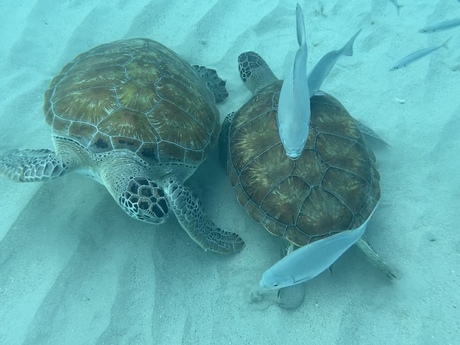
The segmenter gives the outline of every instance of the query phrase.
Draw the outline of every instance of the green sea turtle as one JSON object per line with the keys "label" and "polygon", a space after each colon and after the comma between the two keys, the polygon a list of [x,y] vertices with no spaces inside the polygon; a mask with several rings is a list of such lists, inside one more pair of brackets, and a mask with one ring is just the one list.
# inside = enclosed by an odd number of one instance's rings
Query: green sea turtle
{"label": "green sea turtle", "polygon": [[214,104],[228,97],[224,81],[218,77],[215,71],[199,66],[191,66],[171,50],[159,43],[148,39],[126,39],[102,45],[81,54],[63,68],[53,80],[45,95],[44,110],[47,122],[52,128],[55,151],[47,150],[15,150],[0,156],[0,173],[20,182],[43,181],[55,178],[72,171],[86,174],[104,185],[123,210],[133,218],[153,224],[164,223],[171,209],[192,239],[205,249],[221,253],[231,253],[239,250],[245,245],[238,235],[218,228],[205,214],[201,202],[183,183],[208,156],[220,132],[219,112]]}
{"label": "green sea turtle", "polygon": [[[219,141],[220,148],[239,202],[254,220],[262,224],[267,231],[283,239],[284,254],[300,252],[304,248],[333,239],[334,235],[364,227],[375,209],[380,197],[379,176],[374,155],[360,130],[361,126],[334,97],[320,91],[311,97],[311,118],[308,138],[301,154],[295,161],[286,155],[278,133],[277,112],[282,81],[277,79],[265,61],[255,52],[245,52],[238,57],[240,76],[246,86],[253,94],[252,98],[236,112],[228,115],[225,119]],[[295,285],[295,274],[310,274],[318,264],[315,257],[296,263],[298,267],[286,266],[281,273],[292,279],[292,284],[272,285],[271,288],[289,286],[278,291],[280,305],[286,308],[295,308],[303,301],[305,293],[304,284]],[[395,277],[362,237],[357,243],[374,263],[390,277]],[[328,253],[317,258],[321,261]]]}

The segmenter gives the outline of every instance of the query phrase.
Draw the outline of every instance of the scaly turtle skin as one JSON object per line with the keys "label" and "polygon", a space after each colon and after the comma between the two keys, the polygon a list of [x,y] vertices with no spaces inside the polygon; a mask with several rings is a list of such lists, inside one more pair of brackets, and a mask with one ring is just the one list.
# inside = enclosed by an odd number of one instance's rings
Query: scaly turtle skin
{"label": "scaly turtle skin", "polygon": [[220,132],[219,113],[214,103],[226,98],[225,82],[218,77],[215,71],[199,66],[191,66],[172,51],[159,43],[148,39],[127,39],[99,46],[77,57],[63,68],[59,75],[55,77],[45,95],[44,110],[47,122],[52,128],[55,152],[48,150],[17,150],[9,152],[0,157],[0,173],[20,182],[41,181],[55,178],[71,171],[81,172],[104,184],[118,204],[133,218],[155,224],[163,223],[167,218],[171,208],[185,230],[202,248],[221,253],[228,253],[240,250],[245,245],[238,235],[218,228],[205,214],[200,202],[183,183],[207,157]]}
{"label": "scaly turtle skin", "polygon": [[[253,51],[239,55],[239,69],[241,78],[254,96],[235,113],[229,114],[224,123],[220,139],[220,150],[227,162],[227,168],[238,199],[253,219],[260,223],[272,234],[284,238],[297,248],[343,231],[357,228],[363,224],[375,208],[380,197],[379,178],[374,154],[368,147],[358,124],[335,98],[325,93],[311,97],[311,120],[309,136],[301,156],[296,160],[291,160],[285,153],[278,132],[276,117],[282,81],[278,80],[263,59]],[[369,248],[369,256],[377,255]],[[367,247],[363,240],[359,246]],[[303,300],[302,295],[295,304]],[[299,286],[291,288],[299,290]],[[285,253],[290,250],[286,247]]]}

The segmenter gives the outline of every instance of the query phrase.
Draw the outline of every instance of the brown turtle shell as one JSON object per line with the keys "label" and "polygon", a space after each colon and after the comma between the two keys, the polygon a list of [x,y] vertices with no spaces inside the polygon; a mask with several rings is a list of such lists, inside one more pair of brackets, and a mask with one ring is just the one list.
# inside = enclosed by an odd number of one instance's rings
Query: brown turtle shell
{"label": "brown turtle shell", "polygon": [[311,118],[310,131],[304,150],[298,160],[290,160],[285,153],[279,137],[276,118],[281,81],[265,88],[252,97],[234,116],[229,133],[229,152],[228,167],[232,184],[236,188],[238,200],[246,209],[253,219],[259,222],[272,234],[285,237],[296,245],[301,246],[341,231],[357,228],[364,223],[376,206],[380,197],[379,174],[376,168],[374,155],[367,145],[355,121],[336,99],[327,94],[311,97]]}
{"label": "brown turtle shell", "polygon": [[220,129],[219,114],[214,102],[214,97],[203,80],[188,63],[184,61],[174,52],[157,42],[147,39],[126,39],[99,46],[78,56],[63,68],[59,75],[55,77],[45,95],[44,109],[47,123],[52,126],[54,135],[72,138],[94,153],[100,153],[120,149],[131,150],[151,165],[172,162],[181,162],[185,164],[197,165],[205,159],[216,140]]}

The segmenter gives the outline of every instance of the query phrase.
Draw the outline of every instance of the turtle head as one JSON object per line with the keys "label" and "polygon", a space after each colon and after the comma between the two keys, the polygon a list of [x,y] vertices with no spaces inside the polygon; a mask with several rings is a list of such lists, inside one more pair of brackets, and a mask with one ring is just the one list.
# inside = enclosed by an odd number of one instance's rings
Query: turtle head
{"label": "turtle head", "polygon": [[127,213],[132,217],[139,220],[155,224],[162,224],[168,217],[168,203],[163,189],[150,179],[146,177],[133,177],[129,179],[126,189],[119,197],[118,203],[124,210]]}
{"label": "turtle head", "polygon": [[169,205],[163,188],[148,177],[148,172],[145,165],[128,152],[109,152],[98,158],[99,164],[98,174],[109,192],[123,210],[129,215],[135,219],[155,224],[161,224],[168,218],[169,212]]}
{"label": "turtle head", "polygon": [[240,54],[238,58],[238,63],[239,73],[242,80],[247,88],[255,95],[259,89],[260,90],[269,85],[272,84],[278,80],[268,65],[265,61],[261,56],[254,52],[251,51]]}

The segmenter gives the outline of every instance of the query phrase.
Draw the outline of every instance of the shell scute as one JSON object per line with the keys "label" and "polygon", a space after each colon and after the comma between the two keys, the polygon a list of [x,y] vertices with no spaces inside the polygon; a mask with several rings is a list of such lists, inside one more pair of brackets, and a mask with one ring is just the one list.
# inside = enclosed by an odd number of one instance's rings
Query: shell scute
{"label": "shell scute", "polygon": [[62,69],[61,73],[54,78],[45,94],[45,104],[44,109],[47,122],[52,126],[55,135],[74,139],[94,153],[100,153],[112,150],[130,150],[151,165],[171,161],[194,165],[201,163],[207,156],[216,140],[220,129],[219,114],[214,102],[214,98],[204,81],[189,64],[172,51],[159,43],[148,39],[128,39],[102,45],[80,55]]}
{"label": "shell scute", "polygon": [[369,216],[376,206],[380,196],[379,177],[375,163],[375,157],[367,145],[355,121],[341,104],[331,96],[326,94],[311,97],[311,114],[310,132],[303,152],[297,160],[290,160],[285,153],[279,138],[276,117],[281,82],[277,81],[259,91],[236,113],[229,130],[229,156],[228,167],[232,184],[236,187],[238,199],[252,217],[259,222],[272,234],[285,237],[296,245],[301,246],[344,230],[353,229],[361,225]]}

